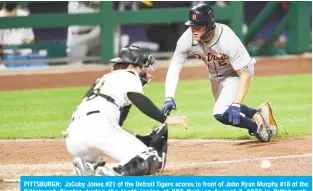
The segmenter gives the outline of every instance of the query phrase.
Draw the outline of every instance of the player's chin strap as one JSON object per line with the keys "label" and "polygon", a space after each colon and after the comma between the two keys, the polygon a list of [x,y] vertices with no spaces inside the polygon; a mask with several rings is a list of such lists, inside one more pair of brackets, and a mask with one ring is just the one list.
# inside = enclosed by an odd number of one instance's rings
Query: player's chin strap
{"label": "player's chin strap", "polygon": [[215,24],[214,23],[213,27],[209,28],[209,26],[207,26],[205,31],[204,34],[203,33],[200,37],[200,40],[204,40],[208,38],[211,33],[212,33],[215,28]]}

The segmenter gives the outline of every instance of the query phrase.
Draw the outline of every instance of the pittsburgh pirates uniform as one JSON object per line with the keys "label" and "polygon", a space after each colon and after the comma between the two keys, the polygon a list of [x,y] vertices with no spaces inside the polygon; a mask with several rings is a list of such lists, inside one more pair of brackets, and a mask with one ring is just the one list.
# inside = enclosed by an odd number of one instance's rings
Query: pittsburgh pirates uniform
{"label": "pittsburgh pirates uniform", "polygon": [[[100,47],[100,26],[86,25],[79,25],[75,26],[69,26],[68,30],[67,41],[67,48],[68,56],[75,57],[82,57],[87,55],[89,51],[95,48]],[[70,1],[68,5],[68,13],[70,14],[89,13],[95,13],[99,12],[99,2],[92,2],[88,4],[88,2],[83,3],[83,2],[74,1]],[[71,64],[80,64],[83,62],[81,61],[79,61],[74,62],[69,63]],[[87,5],[92,4],[89,6]]]}
{"label": "pittsburgh pirates uniform", "polygon": [[[0,44],[7,45],[20,45],[22,44],[31,42],[35,37],[32,28],[15,28],[11,29],[1,29],[0,32]],[[16,11],[17,16],[28,16],[29,14],[29,12],[19,9],[17,9],[17,13]],[[4,10],[1,10],[0,13],[0,18],[2,17],[6,17]]]}
{"label": "pittsburgh pirates uniform", "polygon": [[80,157],[89,162],[93,162],[98,158],[96,157],[107,155],[119,161],[123,164],[127,162],[135,156],[147,150],[149,148],[133,135],[128,132],[119,126],[120,110],[121,108],[132,104],[127,96],[127,92],[134,92],[143,93],[143,88],[138,74],[132,70],[118,70],[105,75],[97,81],[97,83],[94,90],[110,98],[105,98],[100,96],[85,98],[83,102],[78,107],[72,117],[72,121],[67,130],[68,134],[66,141],[67,148],[73,157]]}
{"label": "pittsburgh pirates uniform", "polygon": [[194,40],[192,34],[191,28],[189,27],[180,38],[177,43],[176,49],[169,67],[166,78],[165,97],[174,97],[179,78],[179,74],[190,53],[194,54],[199,59],[203,60],[210,74],[211,87],[216,101],[213,111],[213,115],[218,114],[223,114],[233,102],[235,98],[238,84],[239,84],[239,78],[236,71],[246,66],[248,66],[251,77],[254,75],[254,69],[255,59],[251,58],[241,41],[229,27],[220,23],[216,23],[215,35],[211,41],[203,44]]}

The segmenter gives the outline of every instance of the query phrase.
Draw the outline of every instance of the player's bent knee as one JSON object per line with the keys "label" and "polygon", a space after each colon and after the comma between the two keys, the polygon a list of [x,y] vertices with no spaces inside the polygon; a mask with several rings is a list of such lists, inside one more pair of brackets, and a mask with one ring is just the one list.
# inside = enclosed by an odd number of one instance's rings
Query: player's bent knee
{"label": "player's bent knee", "polygon": [[157,155],[156,151],[152,151],[143,153],[140,155],[138,155],[129,161],[129,162],[122,166],[118,166],[118,167],[114,169],[116,171],[123,176],[135,176],[152,175],[156,173],[160,168],[161,164],[159,157]]}
{"label": "player's bent knee", "polygon": [[228,118],[228,114],[226,112],[223,114],[215,114],[214,116],[216,120],[226,125],[230,125]]}

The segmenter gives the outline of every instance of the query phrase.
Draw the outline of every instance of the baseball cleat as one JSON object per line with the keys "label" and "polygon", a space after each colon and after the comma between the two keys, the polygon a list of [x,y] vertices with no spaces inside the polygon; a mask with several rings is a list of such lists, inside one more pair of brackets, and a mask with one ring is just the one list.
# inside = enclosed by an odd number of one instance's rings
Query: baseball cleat
{"label": "baseball cleat", "polygon": [[101,166],[105,166],[106,162],[101,158],[103,157],[98,157],[96,161],[94,166],[94,170],[95,170],[99,167]]}
{"label": "baseball cleat", "polygon": [[97,167],[97,169],[95,171],[95,175],[98,176],[119,176],[121,175],[114,170],[115,169],[109,168],[106,164],[105,166],[101,166]]}
{"label": "baseball cleat", "polygon": [[94,169],[92,164],[84,161],[85,160],[79,157],[75,157],[73,160],[74,169],[77,175],[80,176],[90,176],[94,175]]}
{"label": "baseball cleat", "polygon": [[253,116],[253,120],[254,120],[258,127],[256,133],[253,135],[261,142],[269,142],[271,137],[271,134],[269,130],[265,126],[265,122],[263,117],[259,112],[257,113]]}
{"label": "baseball cleat", "polygon": [[272,108],[270,103],[266,102],[262,104],[261,104],[259,108],[259,111],[263,116],[265,123],[266,126],[270,131],[272,135],[277,135],[278,131],[278,127],[276,122],[273,116]]}

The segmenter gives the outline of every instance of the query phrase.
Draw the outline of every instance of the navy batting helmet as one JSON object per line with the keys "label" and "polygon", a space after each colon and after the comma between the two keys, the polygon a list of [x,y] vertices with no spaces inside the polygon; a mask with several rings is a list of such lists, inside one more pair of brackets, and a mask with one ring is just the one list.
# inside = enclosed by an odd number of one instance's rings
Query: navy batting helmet
{"label": "navy batting helmet", "polygon": [[126,46],[126,47],[121,49],[118,55],[118,57],[111,59],[110,62],[115,63],[133,64],[137,64],[141,66],[142,67],[149,67],[155,64],[155,58],[150,54],[144,51],[138,47],[136,46]]}
{"label": "navy batting helmet", "polygon": [[201,39],[206,39],[204,38],[208,37],[211,32],[215,27],[215,15],[214,11],[212,7],[206,4],[199,4],[191,9],[189,12],[189,19],[185,24],[185,25],[190,26],[206,26],[206,30],[204,34],[201,37]]}

